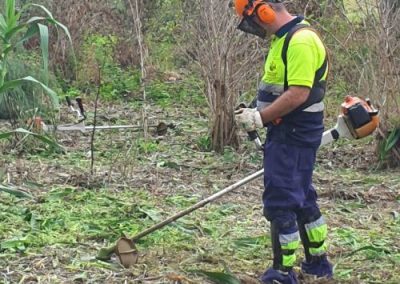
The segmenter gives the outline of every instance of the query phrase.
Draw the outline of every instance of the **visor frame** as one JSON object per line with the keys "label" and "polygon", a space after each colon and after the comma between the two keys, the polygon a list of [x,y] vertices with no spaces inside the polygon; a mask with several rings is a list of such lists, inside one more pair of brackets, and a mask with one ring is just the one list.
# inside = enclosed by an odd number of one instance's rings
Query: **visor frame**
{"label": "visor frame", "polygon": [[254,35],[259,37],[263,39],[265,39],[267,35],[267,31],[266,31],[258,24],[254,21],[255,15],[247,16],[249,15],[244,15],[237,27],[240,31]]}

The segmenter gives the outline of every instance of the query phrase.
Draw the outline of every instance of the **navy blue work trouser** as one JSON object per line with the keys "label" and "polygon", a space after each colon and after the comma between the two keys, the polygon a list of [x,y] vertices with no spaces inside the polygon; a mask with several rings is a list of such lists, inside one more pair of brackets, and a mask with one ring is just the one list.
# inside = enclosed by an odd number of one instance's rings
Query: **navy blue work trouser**
{"label": "navy blue work trouser", "polygon": [[[316,157],[317,147],[305,147],[281,143],[274,141],[267,141],[264,147],[264,185],[265,189],[263,194],[264,214],[270,222],[276,217],[293,220],[305,218],[314,215],[319,215],[320,213],[317,203],[317,194],[312,184],[312,176]],[[286,214],[286,218],[282,216]]]}

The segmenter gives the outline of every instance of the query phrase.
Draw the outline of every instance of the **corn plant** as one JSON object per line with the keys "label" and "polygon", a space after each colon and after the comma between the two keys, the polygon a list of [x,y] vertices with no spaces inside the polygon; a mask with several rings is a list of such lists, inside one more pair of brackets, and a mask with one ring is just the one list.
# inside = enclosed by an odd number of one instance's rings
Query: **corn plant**
{"label": "corn plant", "polygon": [[[72,46],[71,37],[67,28],[56,20],[54,18],[48,9],[41,5],[29,3],[23,6],[19,9],[17,9],[15,0],[4,0],[4,6],[0,8],[0,103],[7,101],[11,101],[16,104],[21,103],[15,95],[20,93],[16,91],[26,84],[33,84],[41,89],[49,97],[52,107],[58,109],[58,98],[56,93],[48,86],[49,76],[49,26],[55,26],[56,29],[62,29],[67,36]],[[42,62],[43,76],[41,81],[34,77],[28,74],[16,77],[15,76],[11,67],[15,67],[18,51],[24,42],[35,36],[38,36],[40,43],[40,57]],[[51,138],[41,134],[33,133],[22,128],[17,128],[19,129],[0,134],[0,139],[7,139],[11,137],[21,137],[19,145],[30,136],[46,144],[53,149],[60,149],[61,147]],[[32,13],[32,9],[37,9],[41,11],[44,16],[33,16],[29,18],[27,15]]]}
{"label": "corn plant", "polygon": [[[49,26],[52,25],[63,30],[67,36],[72,45],[71,37],[67,28],[56,20],[54,18],[48,9],[41,5],[35,4],[28,4],[24,6],[19,10],[16,9],[16,4],[15,0],[5,0],[3,12],[0,12],[0,102],[6,92],[21,86],[23,83],[29,83],[38,84],[50,98],[54,107],[58,107],[58,98],[56,93],[48,87],[49,61]],[[45,76],[44,83],[31,76],[27,76],[20,78],[8,78],[9,65],[12,64],[10,58],[15,49],[24,42],[37,35],[40,39],[41,56],[43,64],[43,69]],[[45,16],[34,16],[25,21],[20,20],[22,16],[30,8],[38,8],[44,12]]]}

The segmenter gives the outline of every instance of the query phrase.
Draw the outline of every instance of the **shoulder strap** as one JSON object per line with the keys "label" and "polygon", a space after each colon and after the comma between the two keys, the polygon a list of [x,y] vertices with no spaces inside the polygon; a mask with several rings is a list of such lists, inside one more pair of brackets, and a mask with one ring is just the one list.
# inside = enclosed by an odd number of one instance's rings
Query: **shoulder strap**
{"label": "shoulder strap", "polygon": [[[287,75],[288,77],[287,66],[287,53],[289,46],[290,41],[295,33],[300,30],[303,29],[308,29],[317,32],[308,25],[304,24],[299,24],[295,26],[287,33],[283,46],[281,56],[285,67],[284,74],[284,90],[285,92],[288,88],[288,80]],[[326,71],[328,67],[328,54],[327,54],[326,55],[324,61],[322,65],[316,72],[315,81],[313,82],[317,82],[321,80]],[[317,34],[319,37],[318,33]]]}
{"label": "shoulder strap", "polygon": [[287,53],[290,41],[295,33],[300,30],[310,26],[303,24],[299,24],[295,26],[287,33],[287,34],[283,45],[281,57],[285,67],[284,74],[284,90],[285,92],[288,88],[287,67]]}
{"label": "shoulder strap", "polygon": [[[287,91],[289,87],[288,84],[287,56],[287,53],[289,46],[290,41],[296,32],[302,29],[308,29],[313,31],[319,36],[317,32],[308,25],[304,24],[298,24],[291,29],[287,34],[283,45],[282,52],[281,56],[285,67],[284,74],[284,91]],[[325,89],[325,82],[318,83],[320,82],[328,68],[328,52],[325,47],[326,55],[324,61],[321,67],[316,71],[314,79],[314,86],[318,85],[324,89]],[[321,92],[311,92],[306,102],[301,105],[296,111],[301,111],[305,109],[314,104],[322,101],[324,97],[325,91]]]}

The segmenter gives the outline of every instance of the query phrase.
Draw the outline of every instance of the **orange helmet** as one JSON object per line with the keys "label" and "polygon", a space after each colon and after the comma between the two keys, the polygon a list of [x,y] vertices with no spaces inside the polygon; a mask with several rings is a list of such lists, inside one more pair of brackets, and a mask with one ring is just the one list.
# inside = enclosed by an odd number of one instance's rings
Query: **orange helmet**
{"label": "orange helmet", "polygon": [[250,4],[249,1],[250,0],[235,0],[235,9],[237,13],[239,16],[243,16],[244,12],[245,11],[247,6]]}
{"label": "orange helmet", "polygon": [[235,0],[235,9],[237,13],[240,17],[251,16],[255,13],[259,17],[261,21],[268,24],[273,22],[275,19],[275,12],[266,2],[275,3],[280,3],[280,0]]}

